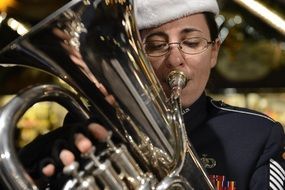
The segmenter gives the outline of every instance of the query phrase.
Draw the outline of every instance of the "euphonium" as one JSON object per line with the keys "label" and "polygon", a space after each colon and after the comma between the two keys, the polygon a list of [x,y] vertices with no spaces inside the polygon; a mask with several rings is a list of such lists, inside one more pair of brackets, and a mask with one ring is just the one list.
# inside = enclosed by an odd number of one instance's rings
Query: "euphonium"
{"label": "euphonium", "polygon": [[[103,153],[108,157],[103,160],[96,153],[95,147],[87,156],[90,160],[83,171],[78,171],[79,167],[77,161],[63,169],[67,175],[72,175],[73,179],[68,181],[63,189],[100,189],[98,182],[106,189],[204,189],[214,189],[191,145],[187,140],[180,105],[180,93],[187,80],[181,72],[175,71],[171,72],[168,79],[173,92],[169,100],[165,96],[151,66],[144,57],[134,19],[134,5],[132,0],[73,0],[44,20],[36,26],[27,34],[13,42],[0,52],[0,65],[5,66],[20,65],[39,69],[52,74],[62,79],[76,90],[77,94],[75,97],[72,92],[53,85],[43,85],[30,88],[22,92],[1,109],[0,116],[0,172],[2,181],[11,189],[38,189],[34,182],[27,174],[18,160],[12,140],[15,123],[34,102],[48,100],[59,102],[69,109],[76,110],[78,117],[86,119],[95,114],[101,117],[106,127],[121,138],[123,145],[115,145],[111,139],[111,134],[106,140],[110,147]],[[103,86],[114,98],[116,102],[108,103],[98,87]],[[82,97],[87,100],[88,106],[80,101],[78,97]],[[113,168],[114,164],[119,168],[119,172]],[[77,59],[73,58],[77,54]]]}

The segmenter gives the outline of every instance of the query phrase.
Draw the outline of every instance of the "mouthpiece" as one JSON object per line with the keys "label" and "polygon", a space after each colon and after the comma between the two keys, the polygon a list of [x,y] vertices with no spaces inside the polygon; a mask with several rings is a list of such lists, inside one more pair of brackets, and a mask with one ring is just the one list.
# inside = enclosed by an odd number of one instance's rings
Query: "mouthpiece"
{"label": "mouthpiece", "polygon": [[181,71],[174,70],[170,72],[167,78],[168,82],[168,85],[171,87],[169,88],[181,87],[182,90],[186,85],[188,80],[184,73]]}
{"label": "mouthpiece", "polygon": [[187,76],[186,78],[185,74],[181,71],[174,70],[170,72],[167,78],[167,80],[168,84],[172,91],[171,96],[171,98],[176,98],[180,97],[182,89],[185,87],[188,81]]}

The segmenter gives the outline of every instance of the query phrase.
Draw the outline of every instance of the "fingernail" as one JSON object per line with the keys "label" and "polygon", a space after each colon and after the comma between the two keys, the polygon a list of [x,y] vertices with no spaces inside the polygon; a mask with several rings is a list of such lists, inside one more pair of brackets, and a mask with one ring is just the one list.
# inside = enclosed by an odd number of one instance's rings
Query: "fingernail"
{"label": "fingernail", "polygon": [[75,158],[73,153],[70,151],[66,149],[63,149],[60,153],[59,158],[60,156],[60,159],[65,166],[69,165],[74,162]]}

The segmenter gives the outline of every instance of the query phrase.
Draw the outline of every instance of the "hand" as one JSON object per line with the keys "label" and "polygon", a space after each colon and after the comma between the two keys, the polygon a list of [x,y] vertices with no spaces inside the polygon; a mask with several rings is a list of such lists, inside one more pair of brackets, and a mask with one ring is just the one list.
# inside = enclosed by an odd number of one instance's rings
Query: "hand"
{"label": "hand", "polygon": [[[104,127],[99,124],[95,123],[88,124],[88,128],[92,136],[99,141],[103,142],[106,140],[108,136],[108,132]],[[81,133],[77,133],[76,135],[75,133],[75,142],[74,142],[76,146],[81,153],[86,153],[90,151],[92,147],[92,142],[85,136]],[[61,161],[64,166],[68,166],[69,165],[75,161],[75,156],[70,150],[64,149],[60,152],[59,157]],[[56,169],[54,164],[49,163],[46,166],[42,168],[42,172],[45,176],[50,177],[54,175],[55,173],[55,169]]]}
{"label": "hand", "polygon": [[[78,49],[72,46],[69,42],[72,36],[67,35],[69,34],[58,28],[54,28],[53,33],[60,39],[60,43],[63,48],[67,51],[71,60],[95,85],[105,97],[106,101],[113,106],[116,106],[116,102],[114,96],[108,93],[106,89],[96,78],[90,70],[87,65],[84,61]],[[59,168],[56,162],[56,164],[52,162],[46,162],[40,170],[43,175],[47,177],[53,177],[57,173],[62,171],[57,171],[62,165],[65,166],[69,165],[75,161],[76,157],[74,153],[68,149],[64,147],[60,152],[58,156],[61,163]],[[76,147],[80,153],[87,153],[92,147],[92,143],[83,133],[78,133],[74,135],[74,143]],[[107,138],[108,133],[106,129],[102,126],[95,123],[93,123],[88,126],[90,133],[96,140],[103,141]],[[55,159],[49,159],[52,161]]]}

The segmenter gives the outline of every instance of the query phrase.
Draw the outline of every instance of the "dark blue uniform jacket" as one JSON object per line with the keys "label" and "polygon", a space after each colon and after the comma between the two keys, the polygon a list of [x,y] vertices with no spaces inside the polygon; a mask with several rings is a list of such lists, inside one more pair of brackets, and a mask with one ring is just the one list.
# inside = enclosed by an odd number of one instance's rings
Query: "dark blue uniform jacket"
{"label": "dark blue uniform jacket", "polygon": [[267,190],[269,189],[284,190],[285,170],[284,159],[282,159],[282,153],[284,153],[284,144],[285,138],[282,126],[277,122],[267,116],[257,112],[243,108],[239,108],[227,105],[220,101],[215,101],[203,94],[190,108],[184,109],[184,117],[188,135],[189,138],[201,159],[209,174],[213,178],[219,178],[219,180],[230,181],[234,182],[238,190]]}

